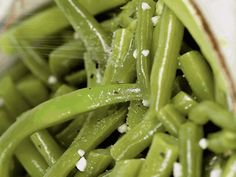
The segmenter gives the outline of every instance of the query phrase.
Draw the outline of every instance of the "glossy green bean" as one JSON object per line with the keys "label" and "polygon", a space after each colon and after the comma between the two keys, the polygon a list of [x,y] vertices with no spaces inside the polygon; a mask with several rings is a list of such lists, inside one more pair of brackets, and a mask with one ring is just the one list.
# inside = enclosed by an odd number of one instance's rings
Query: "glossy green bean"
{"label": "glossy green bean", "polygon": [[0,135],[3,134],[6,129],[10,126],[12,122],[8,114],[5,110],[1,108],[0,111]]}
{"label": "glossy green bean", "polygon": [[213,76],[209,66],[208,65],[205,60],[199,52],[195,51],[191,51],[179,57],[178,59],[180,62],[180,67],[184,74],[193,92],[197,97],[200,101],[203,100],[213,100],[214,98]]}
{"label": "glossy green bean", "polygon": [[81,129],[84,123],[88,116],[87,114],[83,115],[80,115],[73,120],[69,125],[56,135],[57,140],[64,146],[67,147],[71,146],[70,145],[76,137]]}
{"label": "glossy green bean", "polygon": [[222,177],[236,177],[235,165],[236,163],[236,156],[234,153],[228,160],[226,163],[226,164],[223,171]]}
{"label": "glossy green bean", "polygon": [[58,77],[64,76],[66,74],[74,67],[82,64],[83,60],[83,53],[85,52],[85,48],[83,43],[79,40],[74,40],[69,42],[68,42],[57,48],[52,52],[50,53],[49,58],[49,64],[50,70],[53,74],[54,75]]}
{"label": "glossy green bean", "polygon": [[133,35],[129,30],[125,29],[119,29],[114,32],[114,35],[112,43],[112,52],[108,60],[106,68],[104,75],[103,83],[105,84],[116,83],[128,83],[134,81],[135,75],[135,61],[132,55],[133,49],[133,45],[132,47],[133,41]]}
{"label": "glossy green bean", "polygon": [[147,107],[143,106],[142,102],[140,101],[132,101],[130,104],[129,109],[128,107],[129,112],[128,110],[127,121],[128,127],[131,129],[135,127],[137,125],[143,120],[145,115],[147,111]]}
{"label": "glossy green bean", "polygon": [[87,87],[91,87],[95,86],[99,84],[101,84],[102,80],[102,74],[100,68],[98,67],[98,63],[95,61],[94,60],[92,55],[91,52],[86,52],[84,55],[85,68],[86,72],[87,80]]}
{"label": "glossy green bean", "polygon": [[30,107],[23,97],[17,89],[10,77],[4,77],[0,82],[1,89],[0,90],[0,96],[3,100],[3,105],[9,113],[14,119],[21,113],[29,109]]}
{"label": "glossy green bean", "polygon": [[47,88],[43,84],[41,81],[34,77],[28,77],[18,83],[16,87],[20,91],[22,95],[29,104],[34,107],[41,103],[45,101],[49,98],[49,92]]}
{"label": "glossy green bean", "polygon": [[158,133],[154,135],[152,142],[145,161],[138,176],[141,177],[154,177],[152,176],[168,177],[171,175],[172,169],[174,163],[177,159],[179,151],[178,148],[178,144],[177,139],[173,137],[163,133]]}
{"label": "glossy green bean", "polygon": [[217,132],[208,134],[206,141],[207,141],[207,148],[215,153],[223,153],[232,150],[236,149],[236,134],[233,132],[228,131],[224,130],[222,130]]}
{"label": "glossy green bean", "polygon": [[67,19],[68,19],[75,30],[79,35],[84,43],[88,51],[92,52],[92,53],[97,61],[100,67],[104,70],[106,65],[107,59],[110,49],[109,44],[110,46],[110,42],[109,35],[107,35],[105,31],[95,19],[84,7],[79,1],[75,0],[63,1],[65,0],[56,0],[56,2],[59,7],[65,15]]}
{"label": "glossy green bean", "polygon": [[8,77],[9,76],[14,82],[19,80],[25,76],[29,73],[29,71],[25,65],[18,59],[14,60],[16,61],[12,61],[11,65],[8,67],[1,67],[0,75],[0,79],[4,77]]}
{"label": "glossy green bean", "polygon": [[[17,145],[26,137],[38,130],[49,127],[57,123],[61,123],[71,119],[77,114],[86,112],[108,105],[132,100],[136,100],[141,99],[142,95],[139,88],[134,84],[124,84],[120,85],[114,85],[91,88],[82,89],[48,101],[21,115],[13,125],[1,136],[0,141],[0,152],[5,152],[0,154],[0,172],[7,176],[8,169],[4,167],[3,161],[9,162],[8,161]],[[26,126],[29,122],[31,126]],[[81,100],[85,100],[82,103]]]}
{"label": "glossy green bean", "polygon": [[87,121],[85,122],[83,127],[76,138],[71,145],[60,158],[52,168],[51,167],[47,173],[46,173],[45,177],[53,177],[55,176],[60,177],[64,177],[74,168],[76,164],[80,159],[81,158],[77,151],[81,149],[86,152],[88,152],[97,146],[107,138],[113,131],[117,129],[120,124],[124,121],[127,111],[124,107],[117,111],[113,114],[109,115],[106,117],[104,117],[104,113],[100,114],[103,116],[99,116],[96,114],[87,119]]}
{"label": "glossy green bean", "polygon": [[184,116],[176,110],[176,108],[171,104],[167,104],[165,107],[161,108],[159,112],[157,112],[157,116],[158,120],[162,123],[167,132],[176,137],[178,137],[178,134],[180,127],[186,120]]}
{"label": "glossy green bean", "polygon": [[124,160],[116,162],[116,164],[114,168],[110,174],[109,173],[109,177],[119,177],[123,176],[136,177],[138,175],[139,171],[143,164],[144,159],[130,159],[128,160]]}
{"label": "glossy green bean", "polygon": [[48,167],[47,163],[45,161],[42,157],[37,151],[37,150],[34,146],[30,140],[31,139],[26,139],[19,145],[15,151],[15,154],[17,158],[26,170],[29,175],[33,177],[43,177],[44,173],[45,174]]}
{"label": "glossy green bean", "polygon": [[147,112],[143,121],[142,121],[123,136],[112,146],[111,150],[111,154],[114,159],[117,160],[127,159],[136,157],[140,153],[147,147],[149,146],[152,140],[153,135],[157,132],[162,131],[162,125],[157,119],[154,112]]}
{"label": "glossy green bean", "polygon": [[210,120],[211,121],[218,126],[225,129],[235,132],[236,130],[236,119],[233,113],[231,112],[230,112],[221,106],[214,102],[209,101],[205,101],[200,103],[191,109],[189,113],[189,119],[193,121],[198,124],[202,124],[201,125],[206,123]]}
{"label": "glossy green bean", "polygon": [[36,147],[37,149],[44,158],[49,166],[53,165],[62,154],[63,153],[63,149],[59,146],[53,137],[51,136],[47,130],[39,130],[41,131],[34,133],[35,134],[31,135],[31,139]]}
{"label": "glossy green bean", "polygon": [[87,157],[87,165],[84,172],[76,172],[78,173],[74,176],[77,177],[96,177],[108,167],[108,165],[110,165],[113,160],[110,154],[110,149],[96,149],[96,150],[89,152],[88,156]]}
{"label": "glossy green bean", "polygon": [[80,70],[76,72],[69,75],[65,77],[65,79],[68,83],[72,85],[77,86],[80,84],[85,83],[85,82],[87,78],[86,71],[84,70]]}
{"label": "glossy green bean", "polygon": [[182,168],[182,176],[191,177],[201,177],[202,173],[202,150],[199,145],[199,142],[203,135],[203,132],[202,127],[198,126],[191,122],[187,122],[180,127],[179,136],[179,147],[180,153],[179,155],[180,161]]}
{"label": "glossy green bean", "polygon": [[135,34],[135,43],[137,55],[136,69],[137,71],[137,81],[140,85],[141,88],[144,93],[144,99],[149,101],[150,93],[150,79],[151,61],[150,54],[151,48],[151,44],[150,42],[152,38],[153,27],[151,19],[154,13],[155,9],[155,4],[153,0],[139,0],[137,6],[137,26]]}
{"label": "glossy green bean", "polygon": [[186,93],[181,91],[182,92],[180,92],[174,97],[173,97],[171,101],[172,103],[178,111],[184,115],[187,115],[192,107],[194,107],[197,103],[193,98]]}
{"label": "glossy green bean", "polygon": [[183,34],[183,26],[181,22],[177,18],[167,7],[164,7],[163,14],[162,14],[160,34],[158,45],[154,59],[154,62],[152,67],[151,78],[151,108],[157,111],[166,104],[170,101],[171,93],[177,67],[177,58],[181,45]]}
{"label": "glossy green bean", "polygon": [[152,18],[152,22],[154,27],[153,31],[152,44],[151,57],[154,58],[156,51],[157,47],[158,49],[159,36],[161,24],[161,16],[163,12],[164,6],[163,0],[159,0],[156,4],[156,10],[153,17]]}

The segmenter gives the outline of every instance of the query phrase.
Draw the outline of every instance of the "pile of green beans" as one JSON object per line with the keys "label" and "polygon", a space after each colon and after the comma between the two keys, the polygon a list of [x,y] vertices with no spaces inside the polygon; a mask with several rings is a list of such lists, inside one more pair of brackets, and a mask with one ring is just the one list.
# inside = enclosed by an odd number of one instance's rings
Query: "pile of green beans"
{"label": "pile of green beans", "polygon": [[0,76],[0,177],[9,177],[113,177],[236,177],[236,117],[224,100],[220,100],[216,91],[216,77],[211,66],[197,46],[196,42],[192,40],[188,30],[170,7],[171,2],[167,0],[57,0],[14,25],[0,36],[0,47],[2,52],[16,56],[18,60]]}

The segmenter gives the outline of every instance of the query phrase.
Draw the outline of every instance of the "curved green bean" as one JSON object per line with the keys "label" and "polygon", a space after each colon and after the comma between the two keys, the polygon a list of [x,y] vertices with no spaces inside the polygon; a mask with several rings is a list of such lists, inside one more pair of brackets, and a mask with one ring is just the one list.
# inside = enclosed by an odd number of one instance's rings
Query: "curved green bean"
{"label": "curved green bean", "polygon": [[236,163],[236,156],[234,153],[228,160],[226,163],[226,164],[223,171],[222,177],[236,177],[235,165]]}

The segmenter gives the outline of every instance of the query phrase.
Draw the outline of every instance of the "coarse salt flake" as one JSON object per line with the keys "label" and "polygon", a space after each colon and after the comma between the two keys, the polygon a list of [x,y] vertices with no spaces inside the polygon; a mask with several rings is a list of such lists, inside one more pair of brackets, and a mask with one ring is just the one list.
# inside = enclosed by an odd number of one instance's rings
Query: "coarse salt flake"
{"label": "coarse salt flake", "polygon": [[142,50],[142,52],[141,52],[143,56],[147,57],[149,55],[150,51],[148,50]]}
{"label": "coarse salt flake", "polygon": [[180,163],[176,162],[174,163],[173,172],[173,176],[176,177],[181,177],[182,175],[182,167]]}
{"label": "coarse salt flake", "polygon": [[150,5],[148,3],[144,2],[141,4],[142,10],[146,11],[145,10],[151,9]]}
{"label": "coarse salt flake", "polygon": [[149,101],[147,100],[143,100],[142,103],[145,107],[149,107]]}
{"label": "coarse salt flake", "polygon": [[136,60],[138,57],[138,52],[136,48],[133,53],[133,56]]}
{"label": "coarse salt flake", "polygon": [[127,132],[128,128],[127,124],[125,123],[123,124],[122,125],[118,127],[118,131],[121,133],[123,133]]}
{"label": "coarse salt flake", "polygon": [[79,157],[83,157],[85,155],[85,151],[81,149],[80,149],[76,152],[81,156]]}
{"label": "coarse salt flake", "polygon": [[87,161],[83,156],[76,164],[76,166],[78,170],[83,172],[84,171],[85,171],[87,165]]}
{"label": "coarse salt flake", "polygon": [[208,143],[206,139],[204,138],[202,138],[201,140],[200,138],[199,145],[202,149],[206,149],[208,147]]}
{"label": "coarse salt flake", "polygon": [[222,171],[220,168],[216,168],[218,169],[213,169],[210,173],[210,177],[221,177]]}
{"label": "coarse salt flake", "polygon": [[56,84],[58,81],[56,77],[52,75],[50,77],[49,75],[48,82],[50,84]]}
{"label": "coarse salt flake", "polygon": [[156,26],[158,22],[159,18],[158,16],[153,16],[151,19],[151,20],[153,24],[153,26]]}

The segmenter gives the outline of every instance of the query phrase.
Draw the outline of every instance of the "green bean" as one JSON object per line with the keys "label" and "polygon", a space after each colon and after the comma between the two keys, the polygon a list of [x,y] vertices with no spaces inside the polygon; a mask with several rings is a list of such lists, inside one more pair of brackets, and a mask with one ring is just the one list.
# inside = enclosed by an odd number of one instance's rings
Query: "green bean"
{"label": "green bean", "polygon": [[223,171],[222,177],[236,177],[235,165],[236,163],[236,156],[234,153],[228,160],[226,163],[226,164]]}
{"label": "green bean", "polygon": [[4,77],[0,82],[1,89],[0,90],[0,95],[3,100],[3,105],[12,117],[15,118],[21,113],[29,109],[30,107],[26,101],[24,99],[20,93],[15,86],[13,82],[10,77]]}
{"label": "green bean", "polygon": [[4,133],[6,130],[11,124],[12,123],[8,114],[4,109],[0,109],[0,135]]}
{"label": "green bean", "polygon": [[49,67],[46,61],[33,49],[29,43],[23,40],[20,40],[14,37],[12,37],[12,42],[17,46],[17,50],[21,57],[23,62],[34,75],[44,83],[47,84],[51,85],[53,88],[58,86],[58,83],[56,78],[55,78],[56,80],[52,82],[49,80],[52,75],[49,69]]}
{"label": "green bean", "polygon": [[114,168],[110,174],[109,173],[109,177],[119,177],[123,176],[136,177],[138,175],[139,171],[142,166],[144,160],[142,159],[131,159],[127,160],[124,160],[116,162],[116,164]]}
{"label": "green bean", "polygon": [[202,166],[201,168],[202,160],[202,150],[198,144],[203,135],[202,127],[198,126],[191,122],[187,122],[180,127],[179,136],[179,146],[180,154],[179,156],[182,168],[182,176],[191,177],[201,177],[202,171]]}
{"label": "green bean", "polygon": [[33,144],[31,143],[29,139],[25,140],[17,147],[17,148],[15,152],[16,157],[17,157],[23,166],[26,170],[29,175],[33,177],[43,177],[44,173],[45,174],[48,167],[47,163],[45,161],[42,157],[37,151]]}
{"label": "green bean", "polygon": [[5,77],[9,76],[14,82],[19,80],[30,72],[28,70],[26,67],[19,59],[14,59],[16,60],[12,62],[10,66],[11,67],[5,67],[0,69],[1,70],[0,73],[0,79]]}
{"label": "green bean", "polygon": [[133,35],[129,30],[125,29],[119,29],[114,32],[114,35],[112,45],[112,52],[108,60],[106,68],[104,75],[103,83],[105,84],[114,83],[128,83],[134,81],[135,73],[135,61],[132,55],[133,49],[132,45],[133,43]]}
{"label": "green bean", "polygon": [[155,176],[168,177],[171,175],[172,169],[174,163],[177,159],[178,155],[178,146],[177,139],[173,137],[163,133],[158,133],[154,135],[151,145],[146,158],[139,174],[139,177],[150,177]]}
{"label": "green bean", "polygon": [[117,141],[111,149],[111,153],[112,157],[116,160],[119,160],[131,158],[135,157],[140,153],[147,147],[149,146],[152,140],[153,135],[157,132],[162,131],[162,125],[157,119],[154,112],[149,111],[146,114],[143,121],[142,121],[137,125],[129,131]]}
{"label": "green bean", "polygon": [[74,67],[81,64],[83,60],[82,61],[84,50],[85,52],[85,48],[83,44],[80,40],[75,40],[68,42],[57,48],[52,52],[50,53],[49,58],[49,66],[51,71],[55,76],[60,77],[66,74]]}
{"label": "green bean", "polygon": [[222,128],[235,132],[236,128],[236,121],[235,117],[233,113],[226,110],[226,109],[214,102],[209,101],[205,101],[200,103],[191,109],[189,113],[189,119],[193,121],[198,124],[202,124],[201,125],[206,123],[210,120],[211,121],[218,126]]}
{"label": "green bean", "polygon": [[92,151],[88,154],[87,161],[87,165],[84,172],[79,172],[74,176],[77,177],[94,177],[98,176],[101,172],[103,172],[112,161],[113,160],[111,156],[110,155],[110,149],[99,149]]}
{"label": "green bean", "polygon": [[62,155],[63,151],[62,149],[57,143],[54,139],[49,133],[47,130],[42,130],[38,132],[37,132],[32,135],[31,134],[31,139],[36,147],[37,149],[44,158],[48,164],[50,166],[54,164],[58,158]]}
{"label": "green bean", "polygon": [[145,100],[149,101],[150,91],[150,77],[151,61],[150,54],[149,56],[151,49],[151,44],[150,42],[152,38],[152,34],[153,28],[151,17],[153,16],[155,9],[155,5],[154,1],[150,0],[140,0],[139,2],[138,0],[137,11],[137,26],[135,36],[135,44],[136,48],[137,56],[135,56],[137,59],[136,65],[137,75],[137,81],[140,85],[141,88],[144,93],[144,100]]}
{"label": "green bean", "polygon": [[104,30],[100,25],[93,17],[84,7],[81,3],[76,0],[71,0],[67,1],[61,0],[56,0],[56,2],[59,7],[68,19],[74,28],[77,33],[78,33],[85,45],[88,51],[92,52],[92,53],[100,66],[104,71],[107,59],[110,49],[109,47],[110,41],[109,37]]}
{"label": "green bean", "polygon": [[86,114],[84,115],[79,115],[79,117],[77,117],[64,129],[59,133],[56,136],[58,140],[63,146],[68,147],[69,147],[69,146],[73,141],[74,140],[78,133],[81,129],[85,121],[86,120],[88,115]]}
{"label": "green bean", "polygon": [[154,58],[157,47],[158,49],[159,36],[161,24],[161,16],[163,12],[164,6],[163,0],[159,0],[156,4],[156,10],[154,14],[155,16],[152,17],[152,22],[154,27],[153,31],[152,44],[151,57]]}
{"label": "green bean", "polygon": [[54,97],[56,97],[64,95],[71,92],[75,91],[75,89],[74,88],[67,85],[61,85],[57,90],[53,96]]}
{"label": "green bean", "polygon": [[[87,112],[104,106],[121,102],[125,102],[131,100],[136,100],[142,97],[140,90],[136,85],[132,84],[124,84],[120,85],[116,85],[104,86],[99,87],[82,89],[48,101],[21,115],[13,125],[1,136],[0,141],[0,152],[5,152],[0,154],[0,173],[7,176],[8,168],[6,168],[4,164],[8,164],[10,158],[14,150],[19,143],[26,137],[36,131],[40,129],[46,128],[58,123],[64,122],[71,119],[77,114]],[[31,126],[26,126],[30,123]],[[83,100],[83,102],[80,101]]]}
{"label": "green bean", "polygon": [[93,57],[91,53],[92,52],[86,52],[84,55],[85,68],[87,77],[87,87],[91,87],[96,86],[96,85],[101,84],[102,80],[102,76],[101,71],[98,67],[98,63],[96,62],[94,62]]}
{"label": "green bean", "polygon": [[228,131],[224,130],[222,130],[217,132],[208,134],[206,141],[207,143],[207,148],[215,153],[221,153],[236,149],[236,134],[233,132]]}
{"label": "green bean", "polygon": [[208,65],[205,60],[198,51],[191,51],[183,55],[178,58],[180,62],[180,67],[182,70],[184,74],[187,79],[190,86],[193,91],[193,92],[197,97],[200,100],[213,100],[214,98],[213,78],[211,71]]}
{"label": "green bean", "polygon": [[18,83],[17,85],[17,89],[20,91],[22,95],[29,104],[34,107],[41,103],[45,101],[49,98],[49,93],[47,89],[42,83],[42,82],[37,79],[38,78],[32,77],[28,77]]}
{"label": "green bean", "polygon": [[172,99],[172,103],[178,111],[182,113],[183,115],[187,115],[192,107],[194,107],[197,103],[196,101],[187,94],[186,93],[181,91],[182,92],[180,92],[173,98]]}
{"label": "green bean", "polygon": [[166,104],[168,103],[170,98],[174,81],[176,71],[177,67],[177,57],[179,53],[183,35],[183,26],[173,13],[165,6],[162,14],[160,34],[158,45],[155,56],[151,74],[151,107],[157,111]]}
{"label": "green bean", "polygon": [[177,111],[175,107],[171,104],[167,104],[165,107],[161,108],[159,112],[157,112],[157,116],[158,120],[162,123],[167,132],[176,137],[178,136],[178,134],[180,127],[186,120],[182,114]]}
{"label": "green bean", "polygon": [[60,158],[52,168],[51,167],[47,173],[46,173],[45,177],[55,177],[53,176],[63,177],[67,175],[75,166],[75,165],[80,159],[81,158],[77,151],[81,149],[86,152],[88,152],[97,146],[107,138],[113,131],[117,129],[120,124],[124,121],[127,111],[124,107],[117,111],[113,114],[106,116],[108,117],[103,117],[104,113],[100,114],[102,115],[101,117],[96,114],[87,119],[87,121],[85,122],[83,127],[76,138],[71,145]]}
{"label": "green bean", "polygon": [[128,110],[127,121],[128,126],[131,130],[133,128],[142,121],[144,117],[146,112],[147,112],[147,107],[143,106],[142,102],[140,101],[132,101],[130,104],[130,105],[128,109],[129,111]]}
{"label": "green bean", "polygon": [[200,16],[196,15],[196,11],[193,10],[193,6],[188,1],[182,0],[164,0],[164,2],[176,15],[182,22],[190,33],[191,35],[198,45],[202,53],[206,58],[210,65],[212,70],[213,70],[214,78],[215,98],[218,103],[222,105],[227,105],[227,100],[228,86],[229,88],[228,82],[227,84],[228,79],[225,79],[225,75],[223,74],[222,73],[222,67],[220,64],[220,60],[218,54],[215,49],[211,42],[209,42],[209,36],[204,25],[199,25]]}
{"label": "green bean", "polygon": [[87,77],[86,75],[86,71],[84,70],[80,70],[76,72],[69,75],[65,77],[65,79],[69,84],[73,85],[77,85],[81,84],[85,82]]}

